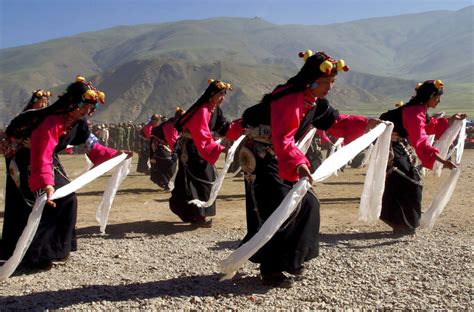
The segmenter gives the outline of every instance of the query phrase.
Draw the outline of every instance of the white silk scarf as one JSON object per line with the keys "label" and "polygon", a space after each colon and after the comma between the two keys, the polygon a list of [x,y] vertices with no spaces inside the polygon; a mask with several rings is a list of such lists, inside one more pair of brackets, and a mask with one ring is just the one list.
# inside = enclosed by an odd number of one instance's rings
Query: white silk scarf
{"label": "white silk scarf", "polygon": [[[46,194],[44,194],[37,198],[30,214],[25,228],[16,245],[16,247],[12,255],[2,267],[0,267],[0,280],[3,280],[11,276],[21,261],[33,239],[39,224],[46,201]],[[55,191],[51,198],[52,200],[64,197],[76,191],[105,173],[119,165],[125,166],[126,164],[125,160],[128,154],[122,154],[101,164],[80,176],[74,180]]]}
{"label": "white silk scarf", "polygon": [[[275,233],[288,218],[297,206],[311,186],[307,179],[303,178],[296,183],[273,213],[264,223],[260,229],[251,239],[241,246],[220,263],[220,269],[224,275],[222,279],[228,279],[232,278],[240,267],[253,255],[272,238]],[[331,175],[368,146],[382,134],[390,138],[392,128],[389,127],[383,122],[369,132],[343,147],[325,160],[317,169],[312,176],[314,182],[319,182],[331,176]]]}
{"label": "white silk scarf", "polygon": [[216,199],[219,191],[223,183],[226,174],[232,162],[233,162],[235,153],[240,144],[245,137],[245,135],[242,135],[235,141],[229,150],[225,161],[223,169],[219,172],[218,176],[212,186],[210,196],[207,202],[196,199],[191,200],[187,203],[193,204],[199,207],[208,207],[212,205]]}

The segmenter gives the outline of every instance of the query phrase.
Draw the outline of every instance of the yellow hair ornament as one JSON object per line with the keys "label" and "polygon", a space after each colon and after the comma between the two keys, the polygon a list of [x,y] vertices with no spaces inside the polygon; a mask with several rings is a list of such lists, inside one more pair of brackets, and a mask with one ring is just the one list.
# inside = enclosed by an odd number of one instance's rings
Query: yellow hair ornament
{"label": "yellow hair ornament", "polygon": [[[97,101],[98,94],[97,96],[97,94],[94,90],[90,89],[84,93],[83,98],[84,100],[95,101],[93,102]],[[105,98],[105,93],[104,95],[104,100]]]}
{"label": "yellow hair ornament", "polygon": [[105,104],[105,93],[101,91],[98,91],[98,97],[99,101],[101,104]]}
{"label": "yellow hair ornament", "polygon": [[213,79],[209,79],[208,82],[210,84],[214,82],[216,80]]}
{"label": "yellow hair ornament", "polygon": [[399,107],[404,105],[404,101],[400,101],[400,102],[395,104],[396,107]]}
{"label": "yellow hair ornament", "polygon": [[80,75],[77,75],[76,78],[76,82],[85,82],[86,80],[86,78]]}
{"label": "yellow hair ornament", "polygon": [[38,90],[37,90],[33,92],[34,94],[37,98],[46,97],[51,97],[52,95],[53,94],[49,91],[47,91],[40,89]]}
{"label": "yellow hair ornament", "polygon": [[415,88],[415,90],[418,90],[423,83],[419,82],[419,84],[418,82]]}
{"label": "yellow hair ornament", "polygon": [[350,68],[346,65],[344,60],[342,59],[341,59],[337,61],[336,66],[337,71],[342,71],[340,70],[347,72],[349,69]]}
{"label": "yellow hair ornament", "polygon": [[437,89],[439,90],[443,88],[444,87],[444,83],[440,80],[436,80],[435,79],[434,84],[436,88]]}
{"label": "yellow hair ornament", "polygon": [[314,52],[311,50],[307,50],[304,52],[299,52],[299,57],[303,58],[306,63],[307,59],[313,55],[314,55]]}
{"label": "yellow hair ornament", "polygon": [[325,60],[325,61],[321,63],[320,67],[320,71],[328,75],[330,74],[333,69],[333,62],[332,64],[329,60]]}
{"label": "yellow hair ornament", "polygon": [[[225,89],[228,90],[232,90],[231,84],[230,83],[226,83],[222,81],[217,81],[216,86],[217,88],[221,90]],[[213,79],[208,80],[211,81],[211,80],[213,81],[209,83],[212,83],[215,81]]]}

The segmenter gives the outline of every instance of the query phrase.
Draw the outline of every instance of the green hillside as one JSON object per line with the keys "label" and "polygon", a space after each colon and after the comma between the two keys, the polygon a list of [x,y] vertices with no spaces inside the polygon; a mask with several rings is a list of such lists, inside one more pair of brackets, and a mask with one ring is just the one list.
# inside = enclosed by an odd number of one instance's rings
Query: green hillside
{"label": "green hillside", "polygon": [[445,80],[447,91],[442,104],[449,111],[472,111],[474,106],[474,80],[473,5],[458,11],[438,11],[390,17],[376,18],[323,26],[276,25],[257,18],[217,18],[135,26],[124,26],[48,41],[38,44],[0,50],[0,124],[5,124],[24,106],[34,88],[47,88],[59,91],[79,73],[94,78],[106,92],[108,103],[96,117],[98,121],[141,121],[155,111],[170,113],[174,106],[193,102],[204,89],[207,79],[212,78],[228,80],[236,86],[236,90],[229,95],[225,109],[233,116],[238,116],[244,108],[258,101],[263,94],[296,73],[302,62],[297,56],[297,52],[310,48],[324,51],[338,58],[344,58],[351,68],[351,72],[342,74],[331,97],[332,103],[343,111],[372,114],[377,114],[390,107],[397,101],[409,99],[416,82],[433,78]]}

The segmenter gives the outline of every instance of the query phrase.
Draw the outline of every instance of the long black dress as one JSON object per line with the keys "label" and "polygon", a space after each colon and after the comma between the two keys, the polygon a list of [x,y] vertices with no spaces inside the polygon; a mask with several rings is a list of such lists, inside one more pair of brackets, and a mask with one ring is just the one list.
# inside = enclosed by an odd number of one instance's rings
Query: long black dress
{"label": "long black dress", "polygon": [[[205,216],[214,216],[216,213],[216,206],[215,201],[211,206],[202,208],[196,206],[187,202],[193,199],[198,199],[202,201],[207,201],[210,195],[212,184],[216,179],[216,168],[201,157],[192,139],[181,135],[177,142],[175,147],[179,161],[178,170],[175,181],[175,187],[172,191],[169,201],[170,208],[183,222],[194,222],[202,220]],[[220,108],[215,107],[208,125],[211,131],[223,136],[227,131],[229,127],[229,123],[224,117]]]}
{"label": "long black dress", "polygon": [[[292,271],[301,269],[304,262],[319,256],[320,204],[315,194],[310,190],[304,197],[297,208],[268,243],[263,246],[250,260],[261,264],[260,269],[262,273],[269,272]],[[256,234],[262,225],[276,209],[291,189],[294,183],[280,179],[277,166],[278,162],[272,151],[272,144],[263,136],[256,135],[245,144],[247,148],[253,156],[256,164],[254,170],[249,170],[243,165],[245,179],[246,201],[247,233],[242,243],[246,242]],[[308,112],[295,135],[295,141],[299,140],[311,124],[316,128],[326,130],[331,126],[338,117],[337,111],[333,109],[325,99],[319,99],[316,106]],[[246,126],[256,129],[258,133],[271,133],[269,127],[270,106],[261,103],[247,110],[243,116]]]}
{"label": "long black dress", "polygon": [[423,187],[420,173],[416,165],[416,155],[407,141],[408,132],[403,128],[402,113],[404,106],[398,108],[391,110],[381,115],[380,119],[390,121],[394,123],[394,132],[398,137],[392,140],[391,147],[393,154],[393,159],[389,160],[388,165],[384,192],[382,200],[382,207],[380,219],[395,228],[401,226],[413,230],[419,226],[422,211],[421,210],[422,193]]}
{"label": "long black dress", "polygon": [[[77,201],[75,192],[65,197],[55,200],[56,208],[46,204],[36,233],[30,246],[23,259],[23,263],[34,266],[43,264],[50,261],[64,258],[77,249],[75,228],[77,212]],[[12,254],[26,224],[35,201],[35,195],[30,191],[29,184],[30,148],[24,147],[17,151],[14,157],[6,158],[6,168],[17,167],[18,171],[7,170],[6,191],[4,221],[0,252],[1,259],[7,260]],[[58,153],[63,150],[69,145],[79,145],[85,143],[90,134],[86,120],[80,120],[65,136],[61,137],[55,151],[53,158],[54,179],[56,189],[69,183],[70,181],[58,157]]]}

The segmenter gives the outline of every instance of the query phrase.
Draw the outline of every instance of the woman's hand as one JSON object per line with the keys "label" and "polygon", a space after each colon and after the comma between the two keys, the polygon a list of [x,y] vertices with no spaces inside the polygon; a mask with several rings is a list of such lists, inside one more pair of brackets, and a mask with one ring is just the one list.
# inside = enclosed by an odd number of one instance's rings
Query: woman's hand
{"label": "woman's hand", "polygon": [[127,153],[127,158],[125,159],[128,159],[132,157],[133,155],[133,151],[123,150],[118,150],[115,156],[117,156],[125,153],[126,155]]}
{"label": "woman's hand", "polygon": [[366,131],[368,131],[374,128],[381,123],[383,123],[383,121],[377,118],[368,118],[368,122],[366,127]]}
{"label": "woman's hand", "polygon": [[453,169],[458,167],[457,165],[450,160],[446,160],[442,158],[438,155],[436,155],[436,160],[443,164],[443,167],[450,169]]}
{"label": "woman's hand", "polygon": [[297,171],[298,175],[302,178],[303,177],[307,177],[309,182],[312,184],[313,183],[313,179],[310,171],[307,165],[306,164],[302,164],[297,167]]}
{"label": "woman's hand", "polygon": [[451,124],[456,120],[462,120],[466,118],[467,118],[467,114],[463,113],[456,113],[454,114],[450,117],[448,118],[449,124]]}
{"label": "woman's hand", "polygon": [[55,190],[53,186],[51,185],[47,185],[41,189],[46,193],[47,197],[47,204],[48,204],[53,207],[56,207],[56,203],[55,202],[51,200],[51,198]]}

